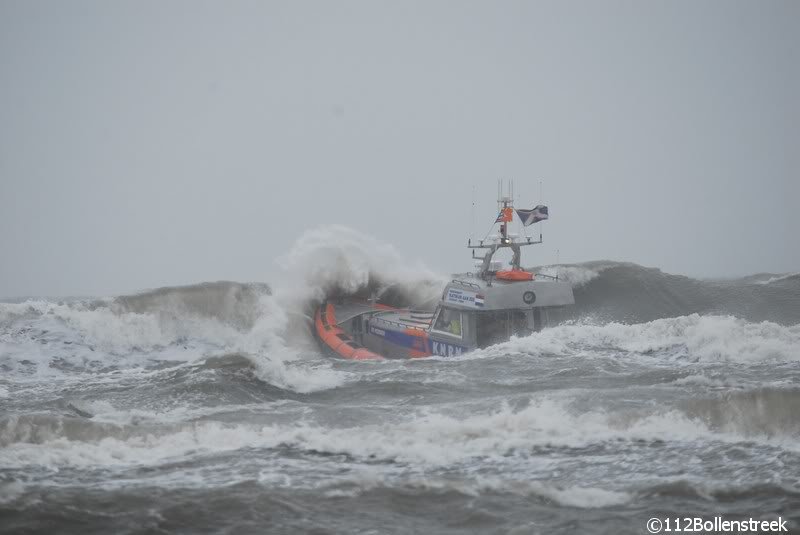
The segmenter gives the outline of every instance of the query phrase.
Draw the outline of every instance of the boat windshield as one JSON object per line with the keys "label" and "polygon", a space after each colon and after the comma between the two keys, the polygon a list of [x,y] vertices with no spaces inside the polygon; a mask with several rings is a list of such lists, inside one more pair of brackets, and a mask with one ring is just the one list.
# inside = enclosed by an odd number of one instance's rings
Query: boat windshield
{"label": "boat windshield", "polygon": [[442,308],[438,316],[434,325],[433,330],[443,332],[460,337],[462,336],[462,315],[460,311],[447,308]]}

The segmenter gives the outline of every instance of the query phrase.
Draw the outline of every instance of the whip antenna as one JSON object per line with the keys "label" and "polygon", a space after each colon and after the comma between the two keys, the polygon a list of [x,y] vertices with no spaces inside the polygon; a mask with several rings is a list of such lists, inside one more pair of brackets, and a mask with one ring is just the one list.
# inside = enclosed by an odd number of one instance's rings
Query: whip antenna
{"label": "whip antenna", "polygon": [[560,250],[558,249],[556,249],[556,279],[557,281],[559,276],[560,262],[559,256]]}
{"label": "whip antenna", "polygon": [[470,239],[474,237],[475,219],[475,186],[473,183],[472,190],[472,199],[471,216],[471,220]]}

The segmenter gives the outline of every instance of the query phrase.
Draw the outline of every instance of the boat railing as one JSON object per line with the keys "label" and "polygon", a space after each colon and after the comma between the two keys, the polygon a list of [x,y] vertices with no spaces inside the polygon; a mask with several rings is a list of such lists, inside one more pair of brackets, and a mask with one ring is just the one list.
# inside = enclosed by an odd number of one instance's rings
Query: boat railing
{"label": "boat railing", "polygon": [[384,323],[391,325],[395,325],[404,328],[408,328],[425,332],[428,330],[420,326],[408,324],[393,320],[390,320],[382,317],[378,314],[374,314],[372,318],[375,320],[378,320]]}
{"label": "boat railing", "polygon": [[536,273],[535,276],[536,278],[540,278],[540,277],[552,280],[559,281],[559,279],[558,275],[554,276],[549,275],[540,273]]}
{"label": "boat railing", "polygon": [[466,281],[458,279],[452,279],[451,283],[455,283],[466,286],[475,288],[479,290],[481,289],[481,286],[475,283],[473,283]]}

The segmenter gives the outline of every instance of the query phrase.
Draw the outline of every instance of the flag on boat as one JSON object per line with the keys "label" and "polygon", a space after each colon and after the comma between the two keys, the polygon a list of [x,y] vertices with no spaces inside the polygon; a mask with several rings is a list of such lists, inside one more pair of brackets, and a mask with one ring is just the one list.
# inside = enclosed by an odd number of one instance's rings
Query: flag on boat
{"label": "flag on boat", "polygon": [[506,207],[501,210],[495,222],[498,223],[511,222],[513,218],[513,209],[510,207]]}
{"label": "flag on boat", "polygon": [[528,226],[537,222],[548,219],[548,207],[543,205],[539,205],[530,210],[520,209],[515,209],[524,226]]}

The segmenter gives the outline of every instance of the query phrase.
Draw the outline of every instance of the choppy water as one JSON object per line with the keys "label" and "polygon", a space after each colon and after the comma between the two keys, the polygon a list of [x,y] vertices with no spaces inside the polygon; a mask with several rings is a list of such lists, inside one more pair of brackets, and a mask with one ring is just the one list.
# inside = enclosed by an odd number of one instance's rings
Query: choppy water
{"label": "choppy water", "polygon": [[[321,356],[312,341],[304,315],[311,299],[331,290],[333,277],[304,295],[255,284],[211,283],[101,300],[37,300],[0,304],[0,533],[127,533],[150,532],[221,533],[646,533],[646,519],[678,516],[788,518],[790,529],[800,529],[800,276],[762,275],[727,281],[697,281],[630,264],[599,262],[559,268],[575,285],[578,304],[569,323],[455,359],[350,363]],[[415,282],[405,274],[404,284],[386,295],[394,299],[422,300],[407,288],[437,288],[437,281]],[[335,286],[355,289],[367,279],[361,274]],[[338,278],[350,268],[337,264]]]}

